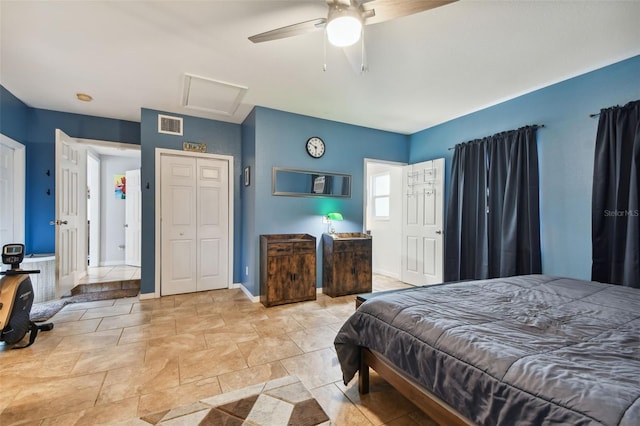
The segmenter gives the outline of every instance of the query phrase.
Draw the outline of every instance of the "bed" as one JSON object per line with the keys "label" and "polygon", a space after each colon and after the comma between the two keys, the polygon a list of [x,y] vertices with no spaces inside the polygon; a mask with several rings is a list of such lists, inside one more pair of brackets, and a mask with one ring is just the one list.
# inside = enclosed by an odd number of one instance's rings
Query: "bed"
{"label": "bed", "polygon": [[372,298],[360,306],[341,328],[334,341],[345,384],[349,383],[359,370],[360,392],[368,392],[369,366],[441,424],[479,424],[483,425],[532,424],[609,425],[634,426],[640,425],[640,289],[541,275],[522,276],[419,287]]}

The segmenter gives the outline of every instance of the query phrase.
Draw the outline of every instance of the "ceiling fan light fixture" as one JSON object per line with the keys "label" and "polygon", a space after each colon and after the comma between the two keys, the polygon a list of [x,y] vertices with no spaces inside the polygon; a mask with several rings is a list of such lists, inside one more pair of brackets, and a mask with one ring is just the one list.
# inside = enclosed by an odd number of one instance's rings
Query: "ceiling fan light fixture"
{"label": "ceiling fan light fixture", "polygon": [[332,45],[339,47],[346,47],[354,44],[360,39],[362,31],[362,19],[357,10],[349,9],[343,9],[336,7],[330,10],[327,26],[326,25],[327,38]]}

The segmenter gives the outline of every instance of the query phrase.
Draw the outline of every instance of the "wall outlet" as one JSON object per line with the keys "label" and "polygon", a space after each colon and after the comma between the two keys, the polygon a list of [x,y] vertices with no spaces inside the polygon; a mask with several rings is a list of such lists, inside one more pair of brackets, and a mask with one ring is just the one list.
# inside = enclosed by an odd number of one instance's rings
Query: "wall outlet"
{"label": "wall outlet", "polygon": [[249,274],[249,269],[247,265],[245,268],[245,275],[248,276]]}
{"label": "wall outlet", "polygon": [[329,218],[326,216],[322,216],[322,223],[324,224],[328,224],[329,222]]}

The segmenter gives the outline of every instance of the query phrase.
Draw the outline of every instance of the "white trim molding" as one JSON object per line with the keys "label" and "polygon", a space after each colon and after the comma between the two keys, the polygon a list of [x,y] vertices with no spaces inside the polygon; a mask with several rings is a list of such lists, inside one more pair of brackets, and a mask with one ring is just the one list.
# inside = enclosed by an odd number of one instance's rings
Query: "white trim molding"
{"label": "white trim molding", "polygon": [[26,170],[26,146],[10,138],[3,134],[0,134],[0,144],[1,144],[13,150],[13,170],[14,174],[13,179],[14,198],[13,205],[13,239],[12,243],[25,243],[25,226]]}

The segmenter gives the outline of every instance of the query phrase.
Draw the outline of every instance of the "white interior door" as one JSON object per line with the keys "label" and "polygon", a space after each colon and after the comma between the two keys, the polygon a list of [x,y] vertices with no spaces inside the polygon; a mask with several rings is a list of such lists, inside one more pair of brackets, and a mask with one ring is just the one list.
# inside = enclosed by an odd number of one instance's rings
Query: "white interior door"
{"label": "white interior door", "polygon": [[96,267],[100,266],[100,247],[101,231],[100,209],[101,203],[100,172],[101,162],[100,158],[96,155],[88,151],[87,160],[87,180],[88,192],[87,215],[89,223],[89,233],[88,237],[89,245],[89,267]]}
{"label": "white interior door", "polygon": [[197,259],[197,291],[219,289],[228,287],[228,246],[229,242],[228,227],[229,220],[228,215],[228,163],[222,160],[201,158],[196,158],[197,174],[197,238],[198,244]]}
{"label": "white interior door", "polygon": [[444,158],[438,159],[405,166],[403,176],[403,219],[402,242],[402,281],[415,285],[421,285],[441,283],[443,279],[443,240]]}
{"label": "white interior door", "polygon": [[141,267],[141,196],[140,169],[135,170],[126,171],[125,225],[125,262],[127,265]]}
{"label": "white interior door", "polygon": [[55,226],[56,278],[56,298],[68,293],[80,277],[86,274],[87,266],[87,227],[86,170],[86,148],[60,130],[56,128],[56,179],[55,202],[56,217],[54,221]]}

